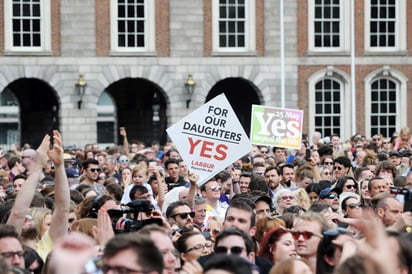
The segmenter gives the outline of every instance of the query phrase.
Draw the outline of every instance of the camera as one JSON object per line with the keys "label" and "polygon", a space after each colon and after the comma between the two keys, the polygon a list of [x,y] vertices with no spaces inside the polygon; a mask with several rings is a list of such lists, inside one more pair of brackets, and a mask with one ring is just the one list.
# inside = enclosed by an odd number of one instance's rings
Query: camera
{"label": "camera", "polygon": [[395,197],[395,198],[404,204],[404,212],[411,211],[412,211],[412,191],[411,189],[395,187],[391,187],[390,189],[390,193],[396,196]]}
{"label": "camera", "polygon": [[[153,207],[150,201],[141,199],[138,199],[128,203],[124,208],[118,209],[113,209],[107,210],[112,222],[113,229],[115,233],[121,233],[136,232],[142,228],[146,225],[152,224],[156,224],[162,227],[162,219],[158,218],[150,218],[142,220],[138,220],[139,213],[141,212],[147,215],[147,216],[151,216],[152,211]],[[124,228],[120,230],[115,228],[120,218],[124,217],[124,215],[127,217],[123,220],[124,224]]]}

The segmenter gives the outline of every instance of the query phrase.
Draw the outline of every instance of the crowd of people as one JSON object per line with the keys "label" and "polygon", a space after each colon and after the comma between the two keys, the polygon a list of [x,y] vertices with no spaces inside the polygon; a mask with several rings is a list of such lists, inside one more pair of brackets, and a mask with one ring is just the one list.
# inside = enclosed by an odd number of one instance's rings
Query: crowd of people
{"label": "crowd of people", "polygon": [[88,144],[83,148],[65,147],[60,133],[55,130],[52,136],[46,135],[37,149],[26,145],[20,149],[1,150],[0,158],[0,273],[123,273],[194,274],[261,273],[280,274],[311,273],[324,274],[391,273],[412,274],[412,139],[410,129],[406,127],[389,137],[376,134],[369,138],[358,134],[343,142],[338,135],[322,137],[318,131],[312,136],[303,135],[300,149],[253,145],[253,150],[216,174],[205,182],[199,182],[197,174],[190,171],[171,141],[161,146],[156,140],[149,145],[136,140],[129,140],[125,128],[120,128],[123,144],[102,149],[96,144]]}

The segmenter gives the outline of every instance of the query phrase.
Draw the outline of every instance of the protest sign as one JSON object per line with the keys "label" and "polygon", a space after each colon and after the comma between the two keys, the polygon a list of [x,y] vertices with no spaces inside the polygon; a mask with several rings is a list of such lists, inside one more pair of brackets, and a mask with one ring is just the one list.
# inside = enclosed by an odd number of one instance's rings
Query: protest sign
{"label": "protest sign", "polygon": [[272,107],[257,105],[252,105],[251,130],[250,136],[252,144],[290,148],[295,149],[300,149],[301,145],[302,134],[303,112],[302,110],[291,109]]}
{"label": "protest sign", "polygon": [[201,184],[228,166],[241,157],[247,154],[252,150],[252,146],[245,132],[225,95],[221,94],[205,104],[167,129],[168,134],[176,146],[182,158],[188,167],[190,171],[196,173],[199,177],[198,184]]}

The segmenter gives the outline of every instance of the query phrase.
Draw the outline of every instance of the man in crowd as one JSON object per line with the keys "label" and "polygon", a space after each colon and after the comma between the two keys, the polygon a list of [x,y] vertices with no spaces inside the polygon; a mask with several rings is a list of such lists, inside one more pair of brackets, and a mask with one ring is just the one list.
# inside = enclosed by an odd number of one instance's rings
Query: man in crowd
{"label": "man in crowd", "polygon": [[147,236],[136,233],[130,234],[120,234],[108,242],[104,251],[103,258],[103,264],[102,268],[104,273],[139,273],[162,274],[164,267],[163,258],[162,254],[151,239]]}
{"label": "man in crowd", "polygon": [[169,205],[166,211],[166,218],[167,218],[169,222],[175,223],[178,227],[187,231],[189,231],[193,230],[193,219],[196,213],[192,211],[189,205],[185,202],[179,201],[177,201],[170,204]]}
{"label": "man in crowd", "polygon": [[97,160],[88,158],[90,159],[88,159],[84,160],[82,164],[83,170],[83,178],[84,178],[81,184],[85,184],[89,186],[95,191],[97,195],[103,195],[105,190],[103,185],[101,185],[96,182],[98,177],[101,170],[99,166],[99,162]]}
{"label": "man in crowd", "polygon": [[183,177],[179,175],[180,171],[179,163],[179,159],[171,158],[167,160],[166,161],[164,165],[166,171],[168,175],[169,176],[165,177],[165,181],[168,187],[168,190],[171,191],[174,187],[185,186],[187,182],[185,181]]}

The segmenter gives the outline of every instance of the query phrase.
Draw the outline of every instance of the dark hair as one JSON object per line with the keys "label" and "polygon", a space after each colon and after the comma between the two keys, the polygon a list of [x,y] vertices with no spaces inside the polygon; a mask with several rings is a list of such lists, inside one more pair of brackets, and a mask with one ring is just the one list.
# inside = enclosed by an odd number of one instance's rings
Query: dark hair
{"label": "dark hair", "polygon": [[355,178],[351,176],[342,176],[337,179],[335,187],[336,188],[340,189],[342,192],[344,186],[348,180],[352,180],[355,184],[355,189],[357,194],[358,192],[358,184]]}
{"label": "dark hair", "polygon": [[249,254],[249,253],[254,251],[254,245],[253,240],[249,234],[248,234],[244,231],[236,227],[232,227],[224,229],[223,229],[216,238],[215,241],[215,250],[218,245],[220,241],[227,237],[235,235],[236,236],[240,236],[243,240],[245,244],[246,248],[246,253]]}
{"label": "dark hair", "polygon": [[215,175],[216,182],[220,180],[222,183],[230,179],[231,179],[231,174],[228,172],[224,170]]}
{"label": "dark hair", "polygon": [[340,156],[336,158],[334,162],[337,163],[341,164],[342,165],[346,168],[351,168],[352,166],[351,162],[349,158],[345,156]]}
{"label": "dark hair", "polygon": [[105,187],[110,196],[111,196],[118,202],[121,200],[123,193],[122,187],[118,184],[114,182],[106,185]]}
{"label": "dark hair", "polygon": [[229,206],[226,211],[225,216],[225,221],[230,208],[234,208],[243,210],[248,212],[251,214],[251,218],[250,220],[251,224],[250,227],[253,227],[255,224],[256,220],[256,216],[254,210],[254,203],[251,199],[244,197],[238,197],[240,198],[232,199],[232,200]]}
{"label": "dark hair", "polygon": [[237,274],[252,274],[252,264],[242,257],[235,255],[217,254],[219,255],[214,255],[209,258],[206,262],[203,268],[203,273],[207,273],[207,271],[217,269],[226,271],[230,273]]}
{"label": "dark hair", "polygon": [[0,224],[0,239],[9,237],[18,239],[19,241],[19,235],[14,226],[7,224]]}
{"label": "dark hair", "polygon": [[88,158],[82,162],[82,165],[83,169],[87,169],[88,168],[90,164],[97,165],[99,165],[99,163],[96,159],[90,158]]}
{"label": "dark hair", "polygon": [[278,167],[276,166],[270,165],[272,166],[269,166],[265,169],[264,174],[265,174],[270,171],[272,170],[276,170],[278,176],[280,175],[280,171]]}
{"label": "dark hair", "polygon": [[174,209],[180,206],[186,206],[190,208],[189,204],[187,202],[179,201],[175,201],[177,202],[170,203],[167,208],[166,211],[166,218],[170,218],[175,214]]}
{"label": "dark hair", "polygon": [[321,191],[321,188],[319,184],[317,183],[310,183],[305,189],[308,194],[312,192],[314,192],[318,194],[319,195]]}
{"label": "dark hair", "polygon": [[355,196],[350,195],[346,197],[342,200],[341,207],[342,211],[345,211],[347,209],[347,205],[346,204],[347,200],[352,198],[353,199],[359,199]]}
{"label": "dark hair", "polygon": [[194,236],[201,235],[202,235],[202,233],[197,231],[187,231],[181,234],[181,235],[175,243],[175,246],[179,253],[186,253],[187,249],[188,249],[187,242],[188,239]]}
{"label": "dark hair", "polygon": [[148,193],[148,189],[144,186],[140,185],[134,185],[130,191],[129,196],[130,200],[132,201],[138,199],[135,197],[136,193],[138,193],[143,194]]}
{"label": "dark hair", "polygon": [[149,236],[138,233],[124,233],[122,234],[118,234],[112,239],[107,243],[103,256],[104,260],[115,256],[120,252],[126,250],[132,250],[136,255],[136,263],[142,267],[142,272],[148,272],[155,271],[159,273],[162,273],[164,266],[163,256],[159,250]]}
{"label": "dark hair", "polygon": [[[167,170],[169,164],[174,164],[179,165],[179,160],[178,160],[174,158],[169,158],[164,164],[165,169]],[[171,150],[167,151],[170,152],[170,151]]]}

